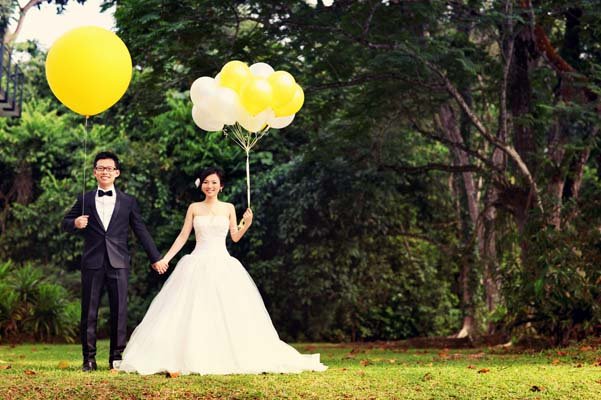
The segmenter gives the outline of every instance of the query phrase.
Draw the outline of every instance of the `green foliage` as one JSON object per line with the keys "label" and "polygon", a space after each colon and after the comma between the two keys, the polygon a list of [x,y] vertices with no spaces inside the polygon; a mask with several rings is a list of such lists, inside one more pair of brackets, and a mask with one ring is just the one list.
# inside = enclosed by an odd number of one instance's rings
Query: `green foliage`
{"label": "green foliage", "polygon": [[[335,340],[398,339],[412,336],[449,334],[451,328],[459,323],[456,296],[452,293],[447,274],[457,268],[436,243],[421,234],[420,225],[446,217],[443,213],[422,202],[418,198],[432,196],[434,189],[413,176],[399,175],[381,166],[387,163],[394,164],[400,158],[413,158],[398,147],[396,136],[358,135],[354,129],[318,138],[304,156],[277,167],[255,180],[255,191],[261,194],[255,202],[255,221],[252,228],[250,247],[239,253],[247,255],[250,271],[268,302],[268,308],[279,330],[296,339]],[[439,154],[425,151],[412,156],[421,162]],[[381,155],[375,160],[366,156],[377,145],[381,146]],[[404,142],[418,139],[407,132]],[[351,156],[342,156],[352,148]]]}
{"label": "green foliage", "polygon": [[76,301],[68,301],[69,295],[66,289],[60,285],[48,283],[43,283],[38,286],[31,317],[24,325],[24,331],[35,334],[36,339],[41,340],[57,337],[61,337],[72,342],[77,335],[80,317],[80,304]]}
{"label": "green foliage", "polygon": [[559,230],[552,226],[542,229],[538,228],[540,222],[533,223],[524,234],[529,235],[530,248],[522,250],[525,256],[523,265],[513,260],[504,272],[505,292],[508,313],[506,317],[510,325],[519,327],[521,332],[533,333],[553,338],[557,344],[564,344],[596,333],[601,325],[601,254],[601,233],[597,226],[589,224],[591,220],[599,220],[601,216],[598,206],[595,201],[601,194],[601,186],[598,178],[589,171],[585,180],[589,184],[578,205],[573,204],[565,209],[565,213],[573,213],[576,208],[582,213],[575,217],[574,224]]}
{"label": "green foliage", "polygon": [[23,317],[21,314],[19,307],[19,294],[8,284],[7,279],[12,266],[12,262],[8,261],[0,263],[0,333],[0,337],[14,333],[17,329],[17,321],[21,321]]}
{"label": "green foliage", "polygon": [[68,291],[59,284],[50,282],[44,278],[40,268],[29,263],[17,268],[11,261],[0,263],[0,338],[7,340],[17,340],[25,338],[33,338],[37,340],[48,340],[59,338],[72,342],[76,337],[79,320],[80,306],[78,301],[72,301]]}
{"label": "green foliage", "polygon": [[601,322],[601,291],[599,287],[601,276],[598,266],[601,261],[599,257],[599,245],[601,238],[598,232],[573,232],[559,231],[549,228],[535,233],[529,242],[537,248],[528,253],[527,264],[522,268],[511,267],[507,273],[506,296],[511,323],[522,328],[525,324],[537,334],[555,338],[558,344],[566,344],[570,340],[580,339],[595,332],[595,326]]}

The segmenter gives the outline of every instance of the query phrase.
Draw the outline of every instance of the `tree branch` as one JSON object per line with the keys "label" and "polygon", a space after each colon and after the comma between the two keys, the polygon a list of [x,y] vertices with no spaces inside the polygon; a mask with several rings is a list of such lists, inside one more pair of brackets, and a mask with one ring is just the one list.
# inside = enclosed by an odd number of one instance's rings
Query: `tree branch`
{"label": "tree branch", "polygon": [[397,236],[407,237],[409,238],[421,240],[440,247],[442,251],[446,251],[446,246],[432,239],[432,238],[425,235],[416,234],[403,231],[398,231],[400,232],[393,231],[393,234]]}
{"label": "tree branch", "polygon": [[368,35],[371,23],[372,20],[376,10],[379,7],[381,3],[380,1],[379,1],[374,2],[374,3],[366,20],[363,29],[363,37],[366,41]]}
{"label": "tree branch", "polygon": [[487,172],[480,167],[476,165],[450,165],[439,163],[429,163],[424,165],[418,166],[396,165],[381,164],[381,168],[389,169],[399,173],[417,173],[428,172],[433,170],[437,170],[450,172],[454,173],[473,172],[478,172],[483,173]]}
{"label": "tree branch", "polygon": [[347,87],[358,85],[368,82],[375,81],[395,80],[400,81],[407,81],[403,75],[391,72],[389,73],[373,74],[369,74],[357,76],[347,81],[341,81],[321,84],[308,87],[305,91],[305,93],[309,93],[329,89]]}
{"label": "tree branch", "polygon": [[454,98],[473,124],[484,138],[507,154],[516,164],[518,168],[527,180],[535,197],[538,207],[542,212],[543,208],[537,185],[526,164],[516,150],[512,147],[492,136],[488,131],[479,118],[470,107],[454,85],[442,70],[435,65],[421,57],[414,51],[407,47],[403,50],[425,65],[442,80],[449,94]]}
{"label": "tree branch", "polygon": [[[422,63],[439,77],[442,81],[446,90],[457,102],[480,133],[484,138],[507,154],[516,164],[519,170],[526,179],[535,196],[538,207],[543,210],[542,202],[539,193],[537,185],[527,166],[521,157],[515,149],[491,135],[478,117],[469,106],[463,97],[442,70],[422,57],[415,51],[409,48],[406,44],[402,45],[397,43],[372,43],[366,38],[353,36],[338,28],[327,28],[318,26],[314,29],[333,31],[337,32],[346,37],[369,48],[377,50],[402,51]],[[329,87],[340,87],[340,83],[338,85]],[[355,80],[350,82],[357,84]],[[292,21],[288,23],[294,24]]]}
{"label": "tree branch", "polygon": [[[589,83],[588,79],[582,75],[560,55],[552,44],[544,30],[540,24],[536,23],[536,19],[531,0],[521,0],[520,5],[528,14],[530,18],[530,22],[529,27],[533,38],[537,48],[547,62],[556,72],[561,78],[569,82],[577,80],[585,84]],[[586,86],[579,89],[588,102],[594,102],[598,100],[598,95],[596,94]],[[567,90],[560,94],[568,100],[572,100],[572,90]],[[597,112],[601,114],[601,104],[597,104],[596,108]],[[569,86],[574,86],[572,82]]]}
{"label": "tree branch", "polygon": [[25,19],[27,12],[34,6],[40,4],[43,0],[29,0],[27,4],[19,10],[19,16],[16,28],[12,33],[7,33],[4,38],[4,44],[9,44],[15,41],[19,34]]}
{"label": "tree branch", "polygon": [[419,124],[408,112],[409,118],[413,125],[412,128],[419,132],[426,137],[439,142],[448,146],[459,149],[465,152],[474,157],[482,162],[492,170],[500,174],[504,173],[503,169],[491,162],[486,157],[482,155],[476,150],[472,149],[465,144],[456,142],[427,130],[419,125]]}

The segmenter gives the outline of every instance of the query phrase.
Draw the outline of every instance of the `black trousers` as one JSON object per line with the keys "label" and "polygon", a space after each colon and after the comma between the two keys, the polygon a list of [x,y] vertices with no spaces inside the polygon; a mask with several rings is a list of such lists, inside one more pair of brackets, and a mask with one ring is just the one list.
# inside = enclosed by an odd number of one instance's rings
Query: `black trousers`
{"label": "black trousers", "polygon": [[127,334],[127,298],[129,269],[116,269],[110,265],[107,254],[103,267],[96,269],[82,269],[81,337],[83,361],[95,360],[96,350],[98,310],[104,289],[108,291],[110,314],[110,343],[109,362],[122,359],[122,353],[126,346]]}

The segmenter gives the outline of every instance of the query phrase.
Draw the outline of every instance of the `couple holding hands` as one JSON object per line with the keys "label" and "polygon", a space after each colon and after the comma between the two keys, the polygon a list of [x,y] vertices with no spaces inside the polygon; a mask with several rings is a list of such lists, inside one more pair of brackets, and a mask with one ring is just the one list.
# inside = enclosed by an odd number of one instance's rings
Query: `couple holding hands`
{"label": "couple holding hands", "polygon": [[[187,374],[237,374],[275,372],[325,371],[327,367],[320,362],[319,354],[303,355],[280,339],[253,281],[239,261],[229,255],[226,246],[227,233],[235,243],[241,239],[252,224],[253,212],[248,208],[243,215],[244,226],[238,227],[234,206],[217,199],[223,187],[223,172],[216,167],[203,170],[196,182],[205,199],[189,205],[181,231],[168,251],[162,259],[143,221],[135,198],[115,188],[114,183],[120,172],[119,158],[111,152],[101,152],[94,158],[94,174],[99,187],[81,195],[62,221],[63,230],[83,236],[84,244],[81,267],[82,296],[81,301],[81,336],[84,372],[96,370],[96,330],[100,301],[105,288],[108,293],[110,312],[110,335],[109,368],[146,375],[164,372]],[[127,297],[130,260],[128,237],[130,227],[138,238],[156,271],[161,274],[167,270],[170,262],[185,244],[193,230],[196,238],[196,245],[193,251],[181,258],[174,270],[152,302],[143,319],[127,342]]]}

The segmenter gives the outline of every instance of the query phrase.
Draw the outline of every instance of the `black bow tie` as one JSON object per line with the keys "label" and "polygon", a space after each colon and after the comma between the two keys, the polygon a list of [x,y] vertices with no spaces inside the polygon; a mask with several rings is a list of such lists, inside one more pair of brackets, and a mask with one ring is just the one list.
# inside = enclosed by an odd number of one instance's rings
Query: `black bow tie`
{"label": "black bow tie", "polygon": [[102,197],[106,195],[107,196],[113,196],[113,192],[112,190],[104,191],[99,189],[98,192],[98,197]]}

